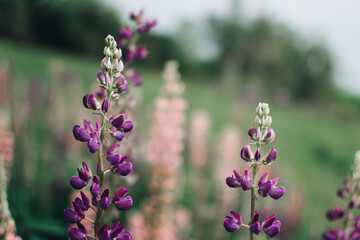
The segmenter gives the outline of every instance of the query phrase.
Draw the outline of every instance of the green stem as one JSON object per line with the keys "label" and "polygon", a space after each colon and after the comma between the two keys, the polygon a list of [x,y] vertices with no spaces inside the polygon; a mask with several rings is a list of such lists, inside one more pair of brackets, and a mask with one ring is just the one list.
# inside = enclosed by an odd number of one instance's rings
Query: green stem
{"label": "green stem", "polygon": [[[251,220],[254,216],[255,210],[255,203],[256,197],[255,193],[256,187],[255,183],[256,181],[256,177],[258,166],[256,163],[253,166],[253,170],[252,174],[253,180],[252,178],[251,195]],[[250,234],[250,240],[254,240],[255,239],[255,235],[249,228]]]}
{"label": "green stem", "polygon": [[[103,143],[105,135],[105,114],[103,114],[102,117],[102,124],[101,122],[102,129],[101,127],[100,141],[101,141],[99,150],[98,151],[98,157],[99,175],[100,189],[102,189],[104,180],[104,176],[103,161],[102,154],[103,156]],[[98,205],[96,213],[96,217],[94,225],[94,235],[97,236],[97,233],[100,228],[101,222],[102,210],[100,207],[100,205]]]}

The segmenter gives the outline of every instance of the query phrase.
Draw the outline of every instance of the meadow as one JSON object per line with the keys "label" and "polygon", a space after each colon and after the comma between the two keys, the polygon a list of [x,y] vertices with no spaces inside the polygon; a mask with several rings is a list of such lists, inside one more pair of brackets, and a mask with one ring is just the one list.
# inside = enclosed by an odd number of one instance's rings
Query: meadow
{"label": "meadow", "polygon": [[[66,234],[65,223],[62,217],[62,209],[66,206],[70,187],[67,183],[67,179],[74,174],[73,169],[85,158],[84,149],[67,142],[71,132],[73,123],[85,117],[85,112],[80,108],[81,96],[91,89],[100,64],[96,60],[48,49],[23,47],[3,40],[0,43],[0,63],[7,62],[10,70],[9,81],[9,95],[12,100],[11,116],[14,120],[14,130],[16,134],[15,155],[8,192],[11,212],[17,223],[18,233],[25,239],[64,239]],[[290,203],[291,193],[296,192],[302,196],[301,213],[292,239],[319,239],[320,234],[329,226],[324,213],[337,203],[336,192],[353,162],[355,151],[359,149],[360,117],[359,111],[348,109],[333,102],[313,102],[291,103],[285,106],[269,101],[273,121],[273,127],[276,133],[276,140],[273,145],[278,150],[278,158],[273,165],[287,191],[284,197],[270,206],[276,209],[282,209]],[[212,119],[208,150],[211,154],[219,141],[221,130],[230,124],[239,128],[243,146],[247,143],[247,131],[252,123],[257,102],[268,102],[259,96],[255,100],[249,101],[243,96],[228,92],[220,79],[200,79],[187,75],[182,78],[186,86],[184,97],[188,103],[187,116],[199,109],[207,111]],[[135,92],[140,96],[139,109],[136,118],[137,125],[136,134],[146,139],[138,145],[145,144],[149,134],[150,115],[153,109],[153,101],[158,94],[161,83],[161,76],[157,69],[140,69],[145,82]],[[187,146],[185,147],[182,179],[185,179],[183,194],[178,203],[193,212],[196,200],[190,195],[192,184],[188,174],[190,166]],[[134,161],[139,167],[140,178],[134,188],[134,206],[139,209],[141,200],[146,197],[144,183],[148,177],[145,154],[138,154],[139,158]],[[67,76],[56,79],[51,72],[51,66],[54,62],[62,67]],[[214,220],[215,224],[222,224],[223,217]],[[210,227],[197,230],[205,233],[210,231]],[[211,205],[214,199],[210,196],[207,203]],[[186,146],[190,135],[186,133],[185,142]],[[189,235],[197,236],[193,229]],[[209,182],[214,181],[213,176],[209,176]],[[226,235],[230,239],[237,239],[233,236]],[[187,124],[184,129],[190,129]],[[229,175],[233,169],[228,169]]]}

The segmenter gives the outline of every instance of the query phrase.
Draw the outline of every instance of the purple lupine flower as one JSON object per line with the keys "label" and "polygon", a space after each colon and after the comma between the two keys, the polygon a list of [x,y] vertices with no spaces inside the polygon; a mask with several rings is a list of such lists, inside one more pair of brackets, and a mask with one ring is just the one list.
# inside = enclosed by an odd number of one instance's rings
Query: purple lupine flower
{"label": "purple lupine flower", "polygon": [[109,207],[110,203],[109,195],[110,191],[108,188],[106,188],[103,193],[99,202],[99,204],[101,208],[101,209],[105,210]]}
{"label": "purple lupine flower", "polygon": [[275,139],[275,133],[273,129],[271,128],[270,127],[264,137],[264,140],[267,142],[273,142]]}
{"label": "purple lupine flower", "polygon": [[87,105],[90,109],[95,110],[99,109],[99,103],[96,98],[95,96],[96,95],[92,93],[92,95],[91,93],[88,97],[88,100]]}
{"label": "purple lupine flower", "polygon": [[138,22],[141,22],[142,18],[144,14],[143,10],[140,10],[138,14],[137,14],[133,12],[130,14],[130,20]]}
{"label": "purple lupine flower", "polygon": [[115,127],[111,127],[110,130],[111,133],[113,137],[119,141],[120,141],[124,138],[125,134],[124,132],[118,131],[117,130]]}
{"label": "purple lupine flower", "polygon": [[121,224],[121,226],[119,221],[113,225],[109,228],[109,230],[106,228],[108,227],[107,224],[103,225],[98,232],[98,236],[99,240],[109,240],[113,239],[120,240],[131,240],[132,238],[131,234],[127,231],[123,231],[124,229],[124,224]]}
{"label": "purple lupine flower", "polygon": [[232,188],[239,187],[241,186],[244,191],[251,189],[252,181],[252,175],[249,170],[245,170],[244,176],[242,176],[235,170],[233,171],[235,178],[231,177],[228,177],[226,180],[227,185]]}
{"label": "purple lupine flower", "polygon": [[145,58],[148,54],[147,47],[146,45],[142,45],[138,47],[134,54],[134,57],[137,59],[141,59]]}
{"label": "purple lupine flower", "polygon": [[87,238],[88,230],[80,223],[75,223],[77,224],[77,228],[73,227],[70,227],[68,231],[69,236],[70,240],[87,240]]}
{"label": "purple lupine flower", "polygon": [[273,182],[272,183],[272,187],[269,193],[270,197],[271,197],[276,200],[282,197],[285,192],[285,188],[282,186],[277,187],[276,185],[280,179],[279,177],[277,178],[275,178],[269,181]]}
{"label": "purple lupine flower", "polygon": [[244,191],[251,189],[252,181],[252,174],[249,172],[251,171],[245,170],[244,176],[241,180],[241,186]]}
{"label": "purple lupine flower", "polygon": [[122,29],[120,29],[118,33],[118,37],[121,39],[130,39],[132,36],[132,30],[128,25],[126,28]]}
{"label": "purple lupine flower", "polygon": [[116,85],[115,85],[119,94],[124,94],[128,92],[128,83],[125,79],[123,75],[121,74],[116,83]]}
{"label": "purple lupine flower", "polygon": [[142,33],[140,32],[148,32],[156,25],[157,21],[156,19],[152,19],[154,20],[150,20],[148,21],[144,24],[139,25],[138,30],[137,28],[138,32]]}
{"label": "purple lupine flower", "polygon": [[[351,232],[350,237],[351,239],[354,240],[360,240],[360,232],[355,229]],[[325,233],[326,234],[329,232]],[[324,234],[323,235],[324,237]]]}
{"label": "purple lupine flower", "polygon": [[281,178],[276,178],[269,180],[268,181],[268,177],[269,173],[267,172],[258,180],[259,194],[264,197],[265,197],[268,195],[274,199],[276,200],[280,198],[285,192],[285,188],[281,186],[282,187],[277,187],[276,185],[280,179]]}
{"label": "purple lupine flower", "polygon": [[84,211],[88,210],[90,206],[90,201],[89,199],[83,191],[79,192],[81,193],[81,199],[78,197],[76,197],[75,202],[80,208]]}
{"label": "purple lupine flower", "polygon": [[328,219],[332,221],[343,217],[345,213],[344,209],[341,207],[335,207],[334,209],[330,210],[326,213]]}
{"label": "purple lupine flower", "polygon": [[268,154],[265,160],[266,165],[270,165],[276,160],[277,154],[276,150],[273,147]]}
{"label": "purple lupine flower", "polygon": [[70,178],[70,182],[71,186],[75,189],[81,189],[87,185],[92,175],[91,171],[88,166],[85,162],[83,162],[83,166],[84,170],[78,168],[77,170],[78,172],[78,176],[80,177],[73,176]]}
{"label": "purple lupine flower", "polygon": [[73,128],[73,134],[75,139],[82,142],[88,142],[90,139],[91,138],[89,133],[88,132],[85,128],[78,125],[75,125]]}
{"label": "purple lupine flower", "polygon": [[101,87],[100,87],[96,90],[95,94],[97,97],[97,98],[101,100],[106,98],[107,94],[107,93],[106,89],[105,89]]}
{"label": "purple lupine flower", "polygon": [[249,222],[250,230],[258,236],[261,231],[261,226],[259,222],[259,214],[256,210],[254,213],[254,215],[250,223]]}
{"label": "purple lupine flower", "polygon": [[66,221],[69,223],[76,223],[81,221],[85,216],[85,215],[81,208],[74,202],[73,203],[74,210],[69,209],[71,208],[66,208],[63,213]]}
{"label": "purple lupine flower", "polygon": [[107,113],[109,109],[109,105],[110,105],[107,99],[105,98],[102,104],[101,109],[103,113]]}
{"label": "purple lupine flower", "polygon": [[236,212],[234,211],[232,211],[230,212],[232,216],[226,216],[223,223],[225,229],[229,232],[234,232],[234,231],[239,229],[242,225],[242,219],[240,215]]}
{"label": "purple lupine flower", "polygon": [[360,216],[359,216],[355,219],[354,223],[354,227],[356,231],[360,232]]}
{"label": "purple lupine flower", "polygon": [[113,165],[112,166],[115,172],[116,173],[122,176],[127,176],[132,170],[132,163],[126,162],[124,161],[127,159],[127,155],[121,157],[120,162],[117,163]]}
{"label": "purple lupine flower", "polygon": [[322,236],[323,239],[328,240],[336,240],[340,238],[341,234],[341,230],[337,229],[333,230],[335,229],[329,229],[328,232],[324,233]]}
{"label": "purple lupine flower", "polygon": [[134,85],[138,86],[142,84],[143,80],[141,76],[137,73],[133,70],[135,69],[129,69],[128,71],[128,75],[130,79],[133,83]]}
{"label": "purple lupine flower", "polygon": [[251,151],[250,145],[247,145],[241,149],[240,155],[242,159],[248,162],[249,161],[253,158],[253,153]]}
{"label": "purple lupine flower", "polygon": [[233,177],[227,177],[226,180],[227,185],[232,188],[241,187],[241,183],[242,177],[236,170],[233,170],[233,171],[235,178]]}
{"label": "purple lupine flower", "polygon": [[101,191],[100,184],[99,180],[97,176],[94,176],[93,178],[93,182],[90,188],[90,191],[92,195],[92,203],[95,207],[97,205],[98,197],[99,196]]}
{"label": "purple lupine flower", "polygon": [[130,63],[133,62],[135,54],[135,51],[137,50],[133,49],[129,49],[124,59],[124,60],[126,63]]}
{"label": "purple lupine flower", "polygon": [[[99,149],[100,145],[100,139],[98,131],[98,128],[96,131],[90,121],[85,120],[84,118],[84,127],[77,125],[74,126],[73,131],[74,138],[80,141],[84,142],[88,142],[88,147],[91,153],[94,153]],[[98,122],[96,124],[98,127]]]}
{"label": "purple lupine flower", "polygon": [[277,220],[276,219],[276,215],[274,214],[268,218],[264,221],[262,223],[262,227],[265,233],[266,234],[270,237],[274,237],[275,236],[280,232],[281,222]]}
{"label": "purple lupine flower", "polygon": [[104,70],[102,69],[100,70],[99,70],[96,76],[97,80],[100,84],[105,84],[105,79]]}
{"label": "purple lupine flower", "polygon": [[110,117],[109,120],[114,127],[118,129],[121,128],[121,127],[124,122],[126,114],[124,113],[120,113],[122,114],[117,114]]}
{"label": "purple lupine flower", "polygon": [[248,130],[248,134],[251,139],[254,140],[260,139],[261,135],[260,128],[256,127],[252,127]]}
{"label": "purple lupine flower", "polygon": [[344,230],[342,234],[341,240],[350,240],[350,235],[348,231],[349,230]]}
{"label": "purple lupine flower", "polygon": [[128,191],[128,189],[124,188],[120,188],[113,196],[112,201],[116,207],[120,210],[127,210],[131,208],[133,203],[131,196],[129,196],[125,197]]}

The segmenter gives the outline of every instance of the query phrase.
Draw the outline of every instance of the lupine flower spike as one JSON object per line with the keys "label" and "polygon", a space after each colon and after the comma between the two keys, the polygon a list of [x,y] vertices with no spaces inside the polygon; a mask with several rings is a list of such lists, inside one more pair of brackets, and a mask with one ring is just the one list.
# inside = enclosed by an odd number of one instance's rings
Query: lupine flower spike
{"label": "lupine flower spike", "polygon": [[269,196],[276,200],[282,197],[285,192],[285,188],[281,186],[276,186],[280,179],[278,178],[268,179],[269,173],[267,172],[257,180],[257,174],[261,165],[265,166],[270,165],[276,160],[277,154],[276,150],[272,148],[267,155],[263,155],[261,151],[261,147],[275,140],[275,132],[271,127],[272,119],[270,115],[269,116],[270,110],[268,104],[264,103],[260,103],[256,109],[257,114],[254,121],[254,125],[248,130],[248,136],[254,141],[243,147],[240,152],[241,159],[251,164],[252,171],[246,170],[242,176],[237,170],[233,170],[233,175],[226,178],[226,184],[231,188],[240,188],[244,191],[250,190],[251,194],[251,219],[248,224],[244,224],[240,215],[235,210],[231,211],[231,216],[226,216],[224,223],[225,229],[229,232],[234,232],[242,227],[249,230],[250,234],[250,240],[255,239],[255,235],[259,235],[262,230],[269,237],[273,237],[280,233],[281,222],[276,219],[276,215],[274,214],[267,218],[260,224],[260,214],[255,209],[255,200],[258,199],[257,194],[263,197]]}
{"label": "lupine flower spike", "polygon": [[[118,210],[123,211],[130,209],[133,203],[131,196],[126,196],[129,190],[123,187],[118,190],[104,188],[104,177],[106,173],[112,173],[119,176],[127,176],[132,170],[132,165],[127,158],[127,156],[120,153],[120,143],[127,134],[131,132],[134,127],[134,122],[126,119],[126,113],[110,114],[112,101],[128,91],[128,85],[122,73],[124,66],[121,59],[122,55],[121,49],[117,48],[117,44],[115,40],[112,36],[108,35],[105,40],[104,57],[101,63],[101,69],[97,75],[97,80],[101,88],[105,90],[104,99],[100,99],[96,93],[86,93],[82,100],[84,107],[101,116],[101,119],[94,124],[85,119],[83,125],[75,125],[73,128],[73,135],[76,140],[86,143],[90,153],[98,155],[96,164],[92,164],[97,167],[96,171],[91,171],[89,165],[83,161],[82,168],[77,168],[77,176],[70,177],[70,184],[74,189],[79,190],[88,187],[92,196],[88,196],[81,190],[81,198],[78,196],[72,204],[73,208],[68,208],[64,210],[64,216],[66,221],[71,224],[77,224],[69,228],[68,232],[70,240],[87,239],[94,239],[105,240],[116,239],[131,240],[131,234],[123,229],[125,227],[118,222],[108,229],[107,225],[101,225],[101,217],[112,203]],[[112,136],[115,143],[106,149],[104,139],[107,134]],[[90,208],[94,209],[96,213],[95,219],[89,219],[85,217],[85,212]],[[85,220],[93,222],[93,229],[86,229],[81,222]],[[122,33],[124,35],[131,33]],[[106,158],[107,162],[102,159]]]}
{"label": "lupine flower spike", "polygon": [[326,215],[329,221],[339,222],[338,227],[334,228],[328,229],[328,231],[322,234],[322,239],[329,240],[335,240],[339,239],[344,240],[360,240],[360,215],[356,217],[354,215],[354,211],[356,208],[360,208],[360,195],[359,197],[360,189],[360,151],[357,151],[355,155],[355,161],[352,167],[351,171],[345,178],[343,182],[344,186],[337,191],[337,196],[345,201],[345,206],[339,206],[335,207],[327,212]]}
{"label": "lupine flower spike", "polygon": [[[125,55],[123,60],[126,64],[130,64],[136,60],[140,60],[146,58],[148,54],[148,50],[146,45],[137,46],[137,42],[139,38],[142,34],[148,33],[157,23],[156,19],[144,21],[144,12],[140,10],[139,14],[133,13],[130,14],[130,20],[136,24],[134,29],[128,26],[124,28],[119,30],[118,37],[117,46],[125,50]],[[141,76],[132,68],[131,68],[126,71],[126,76],[131,80],[134,85],[141,85],[143,80]]]}

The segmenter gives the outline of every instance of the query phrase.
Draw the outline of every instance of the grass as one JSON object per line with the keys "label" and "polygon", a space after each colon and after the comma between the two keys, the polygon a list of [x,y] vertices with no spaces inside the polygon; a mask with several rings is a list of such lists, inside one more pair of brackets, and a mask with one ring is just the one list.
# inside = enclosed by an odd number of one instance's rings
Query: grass
{"label": "grass", "polygon": [[[285,108],[270,103],[273,120],[273,124],[277,137],[275,144],[279,154],[278,159],[273,165],[277,172],[282,178],[281,182],[291,193],[291,189],[302,192],[305,200],[299,228],[294,239],[307,239],[311,236],[318,236],[328,225],[324,213],[337,202],[335,195],[336,191],[341,185],[341,181],[352,164],[355,151],[360,148],[359,141],[360,129],[358,113],[352,113],[346,117],[334,114],[325,106],[295,104]],[[51,89],[52,84],[48,69],[50,59],[58,59],[62,61],[67,69],[75,74],[85,88],[81,92],[90,91],[99,67],[99,61],[60,53],[52,50],[34,49],[14,45],[0,40],[0,61],[5,60],[9,62],[11,67],[11,85],[17,89],[25,90],[30,79],[37,78],[45,91]],[[220,82],[214,82],[208,83],[204,80],[184,79],[186,83],[186,91],[184,95],[189,105],[188,113],[196,109],[205,109],[211,114],[213,122],[211,139],[215,143],[221,129],[229,122],[239,126],[243,133],[243,143],[247,143],[246,132],[253,120],[255,105],[238,100],[240,96],[234,96],[221,89]],[[143,107],[146,111],[141,113],[140,125],[148,120],[147,114],[151,112],[153,100],[158,93],[161,82],[160,73],[144,69],[142,72],[145,80],[141,90]],[[42,156],[41,145],[47,140],[41,136],[36,136],[38,142],[33,150],[36,157]],[[278,201],[278,205],[286,205],[289,198],[284,198]],[[70,85],[64,87],[71,93],[76,94]],[[145,124],[141,129],[147,130]]]}

